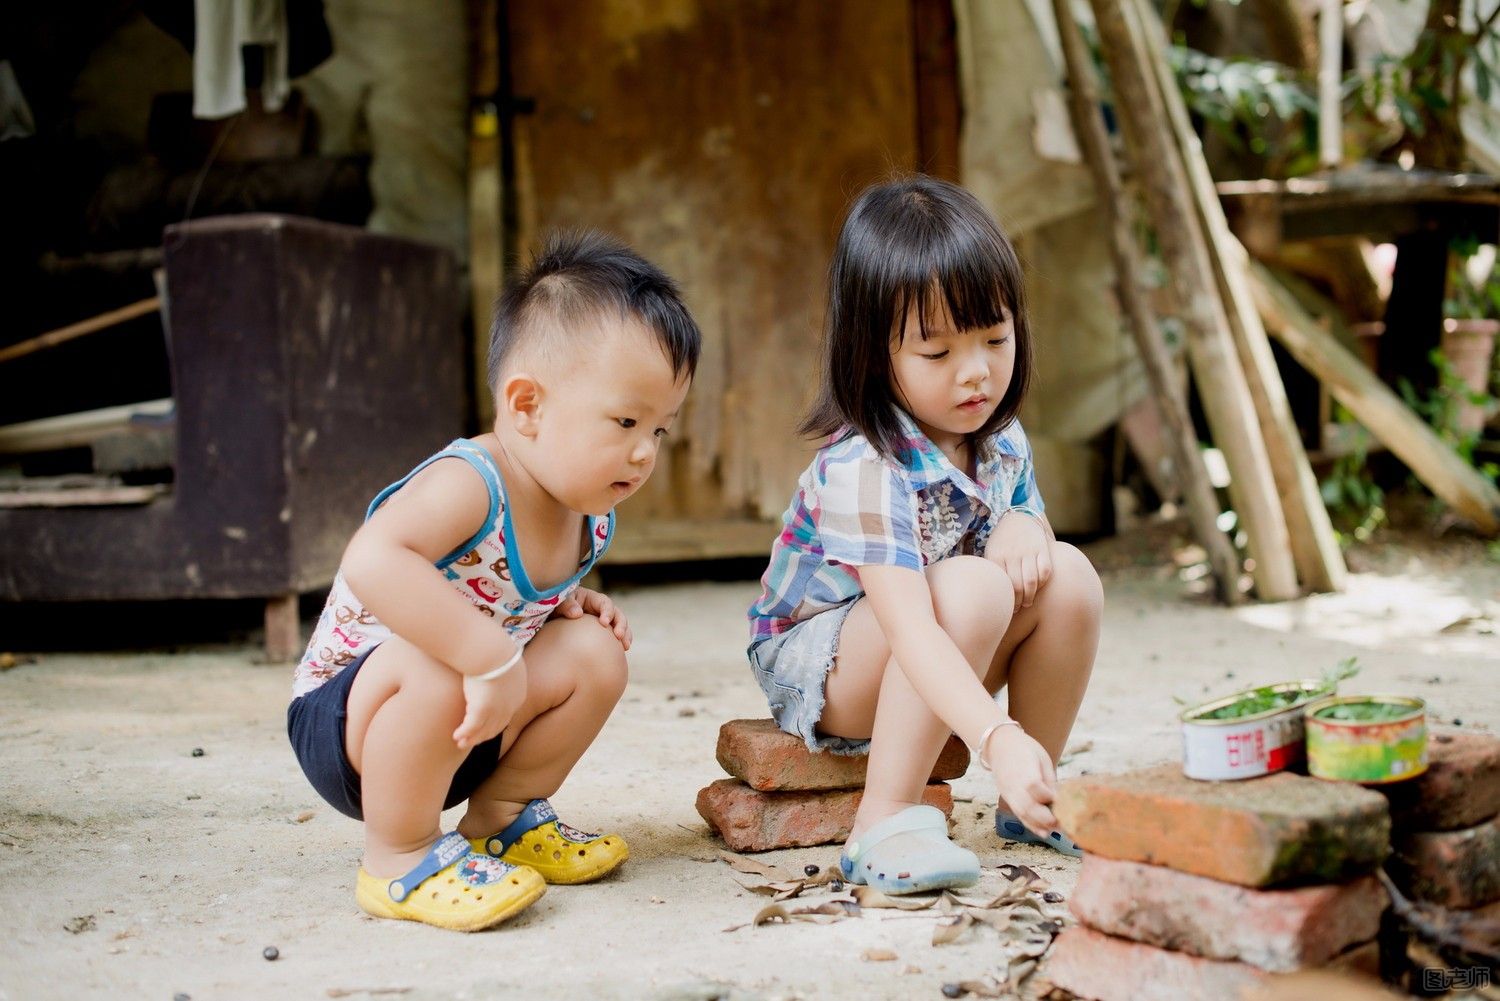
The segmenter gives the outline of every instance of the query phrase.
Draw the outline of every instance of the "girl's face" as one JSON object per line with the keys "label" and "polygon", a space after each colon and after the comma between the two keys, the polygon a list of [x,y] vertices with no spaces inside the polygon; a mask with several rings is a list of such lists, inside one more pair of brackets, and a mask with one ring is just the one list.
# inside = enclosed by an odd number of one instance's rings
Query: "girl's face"
{"label": "girl's face", "polygon": [[893,344],[891,367],[894,395],[932,442],[952,456],[966,437],[980,429],[996,410],[1010,385],[1015,362],[1014,318],[1008,311],[998,326],[957,332],[945,309],[927,320],[928,339],[923,340],[916,308],[908,311],[900,345]]}

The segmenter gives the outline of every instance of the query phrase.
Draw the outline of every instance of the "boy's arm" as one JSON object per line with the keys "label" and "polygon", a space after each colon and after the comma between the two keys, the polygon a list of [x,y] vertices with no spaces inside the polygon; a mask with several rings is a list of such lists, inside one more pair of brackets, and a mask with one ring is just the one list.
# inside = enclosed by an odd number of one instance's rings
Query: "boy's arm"
{"label": "boy's arm", "polygon": [[[869,565],[860,568],[860,580],[896,663],[925,703],[971,749],[992,725],[1006,718],[949,635],[938,623],[926,577],[919,571],[898,567]],[[977,752],[988,752],[989,763],[995,766],[996,787],[1009,806],[1031,830],[1045,833],[1056,829],[1056,820],[1047,805],[1053,800],[1056,775],[1046,751],[1018,727],[1001,726]]]}
{"label": "boy's arm", "polygon": [[477,614],[473,605],[437,572],[433,564],[468,540],[486,521],[490,500],[484,481],[465,461],[444,459],[431,464],[391,496],[355,534],[346,550],[342,566],[346,582],[361,602],[394,632],[463,675],[482,674],[507,660],[516,650],[516,643],[491,618]]}

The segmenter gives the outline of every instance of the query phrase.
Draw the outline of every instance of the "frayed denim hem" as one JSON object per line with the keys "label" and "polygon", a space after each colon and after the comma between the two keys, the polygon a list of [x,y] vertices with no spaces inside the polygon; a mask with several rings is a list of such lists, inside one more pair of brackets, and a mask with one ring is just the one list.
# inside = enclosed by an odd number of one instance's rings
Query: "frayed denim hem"
{"label": "frayed denim hem", "polygon": [[772,717],[780,729],[802,738],[810,751],[849,756],[868,754],[870,741],[820,734],[816,728],[825,707],[827,678],[834,665],[839,639],[844,621],[859,599],[847,603],[800,622],[788,631],[762,641],[749,649],[748,654],[755,677],[768,701]]}

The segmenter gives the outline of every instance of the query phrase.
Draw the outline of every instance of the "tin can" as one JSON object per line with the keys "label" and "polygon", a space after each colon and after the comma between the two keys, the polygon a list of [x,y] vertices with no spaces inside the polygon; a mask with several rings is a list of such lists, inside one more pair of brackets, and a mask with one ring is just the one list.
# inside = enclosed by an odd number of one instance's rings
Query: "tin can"
{"label": "tin can", "polygon": [[[1382,784],[1404,780],[1422,774],[1428,767],[1425,703],[1421,698],[1393,695],[1330,696],[1305,706],[1305,723],[1310,774],[1319,778],[1349,781],[1365,784]],[[1358,703],[1375,703],[1399,706],[1409,711],[1393,719],[1370,721],[1320,718],[1315,714],[1330,707]]]}
{"label": "tin can", "polygon": [[1328,683],[1318,680],[1302,680],[1268,686],[1273,693],[1299,692],[1301,701],[1250,716],[1211,720],[1204,716],[1255,694],[1260,688],[1247,690],[1188,709],[1180,715],[1183,735],[1183,771],[1188,778],[1207,780],[1234,780],[1262,776],[1300,763],[1304,758],[1303,707],[1307,701],[1329,692]]}

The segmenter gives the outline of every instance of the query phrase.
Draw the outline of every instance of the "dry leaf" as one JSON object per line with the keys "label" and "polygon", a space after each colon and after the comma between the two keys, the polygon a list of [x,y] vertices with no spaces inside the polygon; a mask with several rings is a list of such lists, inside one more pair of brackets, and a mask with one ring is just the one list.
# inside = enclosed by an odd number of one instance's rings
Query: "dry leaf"
{"label": "dry leaf", "polygon": [[866,950],[861,954],[861,958],[866,961],[879,962],[895,961],[898,957],[894,951],[882,948],[872,948]]}
{"label": "dry leaf", "polygon": [[974,924],[974,917],[967,912],[962,912],[952,917],[941,919],[933,932],[932,942],[934,946],[952,943],[960,938],[968,928]]}
{"label": "dry leaf", "polygon": [[869,886],[857,886],[850,890],[851,894],[862,907],[871,908],[887,908],[911,911],[929,909],[938,902],[938,897],[931,897],[924,900],[918,900],[889,896]]}
{"label": "dry leaf", "polygon": [[304,810],[297,814],[294,820],[296,823],[301,824],[311,820],[316,815],[314,810]]}
{"label": "dry leaf", "polygon": [[977,997],[988,998],[999,998],[1006,997],[1007,993],[1001,985],[990,980],[980,981],[966,980],[959,983],[960,989]]}
{"label": "dry leaf", "polygon": [[763,876],[779,882],[793,882],[799,877],[779,867],[771,865],[732,852],[720,850],[719,858],[737,871],[744,873]]}
{"label": "dry leaf", "polygon": [[1018,993],[1021,983],[1037,969],[1038,963],[1037,959],[1027,959],[1018,963],[1012,963],[1009,976],[1005,986],[1008,993]]}

